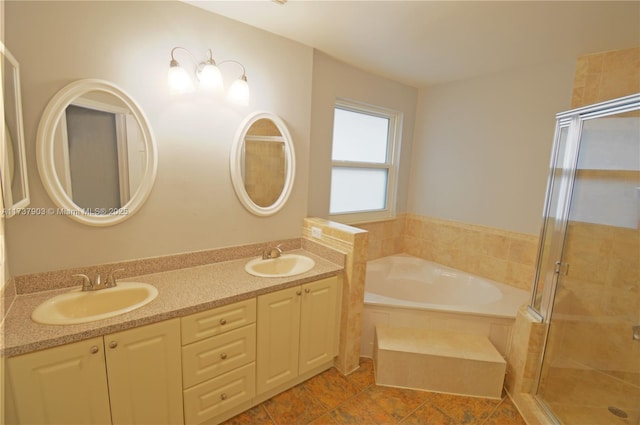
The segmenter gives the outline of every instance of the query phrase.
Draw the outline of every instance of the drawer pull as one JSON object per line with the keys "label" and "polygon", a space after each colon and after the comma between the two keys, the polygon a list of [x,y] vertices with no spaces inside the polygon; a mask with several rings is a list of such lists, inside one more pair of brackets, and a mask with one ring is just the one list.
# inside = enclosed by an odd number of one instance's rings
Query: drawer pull
{"label": "drawer pull", "polygon": [[310,288],[305,288],[305,293],[310,293]]}
{"label": "drawer pull", "polygon": [[117,347],[118,343],[115,341],[111,341],[109,345],[109,347],[113,349]]}
{"label": "drawer pull", "polygon": [[222,393],[220,396],[221,400],[223,400],[223,401],[227,399],[228,397],[226,393]]}
{"label": "drawer pull", "polygon": [[94,354],[98,353],[99,352],[99,348],[96,346],[92,346],[90,350],[91,353]]}
{"label": "drawer pull", "polygon": [[227,357],[228,357],[226,353],[221,353],[220,358],[223,360],[227,359]]}
{"label": "drawer pull", "polygon": [[225,320],[224,318],[220,320],[220,324],[223,325],[227,324],[226,318]]}
{"label": "drawer pull", "polygon": [[301,289],[300,291],[299,289],[297,292],[296,290],[296,295],[300,296],[302,293]]}

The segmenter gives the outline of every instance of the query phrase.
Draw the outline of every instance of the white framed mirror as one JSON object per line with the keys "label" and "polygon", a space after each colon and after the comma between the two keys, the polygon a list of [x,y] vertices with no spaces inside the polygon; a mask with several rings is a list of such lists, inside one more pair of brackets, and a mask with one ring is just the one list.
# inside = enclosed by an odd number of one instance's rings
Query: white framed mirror
{"label": "white framed mirror", "polygon": [[38,129],[37,142],[37,165],[44,187],[59,209],[58,213],[85,224],[96,226],[107,226],[122,222],[139,210],[150,194],[157,172],[157,149],[155,140],[147,119],[139,105],[124,91],[110,82],[96,79],[77,80],[61,89],[51,100],[45,109]]}
{"label": "white framed mirror", "polygon": [[2,103],[3,129],[0,133],[2,138],[0,145],[2,149],[0,170],[5,217],[11,217],[21,208],[28,206],[30,202],[25,152],[25,142],[24,138],[19,63],[0,41],[0,55],[1,59],[0,74],[2,81],[2,89],[1,93]]}
{"label": "white framed mirror", "polygon": [[267,112],[259,111],[251,114],[245,118],[237,130],[231,150],[230,161],[230,168],[232,183],[238,198],[247,210],[258,216],[267,216],[275,214],[286,204],[293,186],[295,173],[295,153],[292,139],[284,122],[277,115]]}

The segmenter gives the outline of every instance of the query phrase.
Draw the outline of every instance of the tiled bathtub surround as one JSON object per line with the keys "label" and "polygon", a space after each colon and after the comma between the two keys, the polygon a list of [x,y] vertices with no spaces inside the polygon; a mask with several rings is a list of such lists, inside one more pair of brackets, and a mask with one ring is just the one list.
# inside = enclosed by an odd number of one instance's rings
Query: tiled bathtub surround
{"label": "tiled bathtub surround", "polygon": [[404,214],[391,221],[362,224],[357,227],[370,231],[368,260],[402,252],[523,289],[530,290],[533,281],[537,251],[538,235],[531,235],[476,225],[410,214]]}
{"label": "tiled bathtub surround", "polygon": [[508,391],[513,394],[522,393],[531,393],[535,391],[535,385],[539,368],[539,363],[541,359],[546,331],[546,325],[540,322],[529,314],[526,306],[522,306],[517,313],[512,336],[511,347],[508,358],[507,374],[505,385]]}

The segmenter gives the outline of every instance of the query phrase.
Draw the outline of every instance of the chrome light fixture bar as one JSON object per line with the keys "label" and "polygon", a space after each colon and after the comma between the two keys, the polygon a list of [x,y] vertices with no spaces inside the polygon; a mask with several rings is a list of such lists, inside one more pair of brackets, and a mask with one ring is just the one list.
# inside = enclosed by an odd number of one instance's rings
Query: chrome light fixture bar
{"label": "chrome light fixture bar", "polygon": [[223,91],[224,87],[222,75],[218,66],[227,63],[234,63],[242,68],[242,75],[232,83],[227,94],[227,99],[231,102],[245,106],[248,105],[250,97],[250,91],[244,66],[240,62],[233,60],[227,60],[216,63],[213,58],[212,50],[208,49],[209,56],[207,60],[199,62],[193,54],[185,48],[177,46],[171,50],[171,59],[168,74],[168,81],[169,89],[172,94],[178,94],[187,93],[195,91],[195,86],[192,79],[189,74],[179,63],[175,58],[175,54],[177,50],[182,50],[188,53],[196,64],[195,70],[195,74],[198,81],[198,89],[214,93]]}

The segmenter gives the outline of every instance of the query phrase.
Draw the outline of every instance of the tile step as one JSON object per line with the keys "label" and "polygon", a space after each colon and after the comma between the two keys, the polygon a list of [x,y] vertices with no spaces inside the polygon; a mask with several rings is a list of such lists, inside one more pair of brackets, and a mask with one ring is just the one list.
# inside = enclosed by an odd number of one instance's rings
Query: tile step
{"label": "tile step", "polygon": [[378,324],[376,328],[374,343],[374,368],[377,385],[417,389],[463,395],[500,399],[506,370],[506,362],[486,336],[438,330],[391,327]]}

